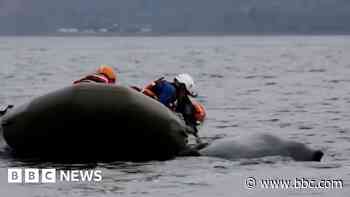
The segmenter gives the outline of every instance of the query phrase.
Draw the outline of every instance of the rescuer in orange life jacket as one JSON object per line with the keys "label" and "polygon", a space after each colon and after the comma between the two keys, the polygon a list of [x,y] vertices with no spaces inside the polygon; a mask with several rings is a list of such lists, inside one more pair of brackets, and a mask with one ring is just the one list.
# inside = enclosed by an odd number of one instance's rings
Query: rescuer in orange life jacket
{"label": "rescuer in orange life jacket", "polygon": [[194,85],[194,81],[192,77],[187,73],[177,75],[172,82],[166,81],[163,77],[155,81],[148,85],[141,91],[145,94],[157,100],[175,112],[179,113],[183,116],[184,120],[189,127],[193,129],[192,133],[196,138],[198,131],[197,126],[201,124],[204,121],[206,114],[204,107],[200,103],[195,101],[194,99],[190,99],[189,96],[194,97],[198,96],[193,92]]}
{"label": "rescuer in orange life jacket", "polygon": [[116,83],[117,77],[116,73],[113,68],[107,65],[103,65],[99,66],[95,73],[91,74],[88,75],[80,79],[73,82],[74,84],[83,83],[91,83],[91,82],[95,83],[114,84]]}

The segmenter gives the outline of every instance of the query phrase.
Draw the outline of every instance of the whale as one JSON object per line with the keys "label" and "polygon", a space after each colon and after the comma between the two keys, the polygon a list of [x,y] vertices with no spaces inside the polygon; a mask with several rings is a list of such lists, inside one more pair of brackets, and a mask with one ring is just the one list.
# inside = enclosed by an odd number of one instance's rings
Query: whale
{"label": "whale", "polygon": [[165,160],[173,158],[186,148],[188,128],[184,121],[162,104],[128,87],[100,84],[82,84],[66,87],[35,98],[19,106],[14,107],[1,117],[0,125],[4,139],[14,156],[36,158],[48,160],[73,162],[80,161],[136,161]]}
{"label": "whale", "polygon": [[214,157],[231,160],[248,159],[265,157],[270,156],[276,156],[287,157],[291,158],[296,161],[321,161],[323,156],[323,152],[319,150],[315,150],[309,147],[302,143],[289,140],[282,139],[268,133],[260,133],[256,134],[242,136],[235,138],[222,139],[214,141],[209,145],[199,151],[199,155],[203,156]]}

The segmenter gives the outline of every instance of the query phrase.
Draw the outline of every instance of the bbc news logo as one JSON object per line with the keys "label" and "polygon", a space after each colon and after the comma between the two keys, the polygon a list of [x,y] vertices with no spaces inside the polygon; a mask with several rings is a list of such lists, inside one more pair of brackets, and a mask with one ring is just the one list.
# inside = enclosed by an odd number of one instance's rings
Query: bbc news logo
{"label": "bbc news logo", "polygon": [[45,169],[40,169],[28,168],[24,169],[18,168],[12,168],[8,170],[8,183],[34,183],[32,184],[41,183],[45,183],[68,182],[102,182],[102,170],[67,170]]}

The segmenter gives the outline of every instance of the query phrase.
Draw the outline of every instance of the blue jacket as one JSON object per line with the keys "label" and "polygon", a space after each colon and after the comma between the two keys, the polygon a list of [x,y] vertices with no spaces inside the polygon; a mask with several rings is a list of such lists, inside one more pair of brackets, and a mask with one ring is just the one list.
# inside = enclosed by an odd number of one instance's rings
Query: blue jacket
{"label": "blue jacket", "polygon": [[199,132],[198,131],[196,127],[196,121],[193,115],[194,113],[194,108],[192,103],[188,97],[186,97],[178,101],[177,102],[177,107],[175,104],[177,98],[176,97],[176,90],[175,86],[171,83],[167,81],[163,80],[156,82],[156,84],[153,88],[154,93],[158,96],[160,102],[169,108],[174,108],[175,106],[175,111],[182,114],[185,121],[187,125],[194,129],[195,133]]}
{"label": "blue jacket", "polygon": [[154,91],[158,96],[160,102],[166,106],[170,108],[173,107],[174,103],[176,100],[176,89],[173,84],[167,81],[163,80],[156,83],[156,84],[154,87]]}

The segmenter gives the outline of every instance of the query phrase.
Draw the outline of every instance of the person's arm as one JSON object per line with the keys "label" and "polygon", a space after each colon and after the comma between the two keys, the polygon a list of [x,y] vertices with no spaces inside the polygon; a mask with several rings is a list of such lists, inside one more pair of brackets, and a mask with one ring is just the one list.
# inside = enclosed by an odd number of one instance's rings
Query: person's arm
{"label": "person's arm", "polygon": [[182,110],[181,110],[185,120],[186,124],[191,126],[194,127],[197,125],[197,121],[195,117],[195,108],[192,102],[188,96],[187,95],[182,104]]}
{"label": "person's arm", "polygon": [[142,90],[140,90],[142,93],[154,99],[159,100],[159,98],[155,92],[155,91],[157,84],[159,84],[163,79],[164,81],[164,77],[162,77],[158,79],[154,81],[153,81],[149,84],[145,86]]}
{"label": "person's arm", "polygon": [[78,80],[73,82],[73,84],[77,84],[83,82],[90,82],[103,83],[107,83],[105,84],[110,83],[107,81],[109,80],[104,77],[99,76],[95,74],[90,74],[92,75],[88,75]]}

